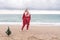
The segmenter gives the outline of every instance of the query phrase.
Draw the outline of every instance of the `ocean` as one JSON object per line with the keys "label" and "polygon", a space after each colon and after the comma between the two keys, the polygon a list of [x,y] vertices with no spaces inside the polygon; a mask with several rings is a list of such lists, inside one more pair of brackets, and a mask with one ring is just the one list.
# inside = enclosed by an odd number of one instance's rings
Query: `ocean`
{"label": "ocean", "polygon": [[[31,14],[31,22],[35,22],[44,23],[60,23],[60,14]],[[0,14],[0,22],[22,22],[22,14]]]}

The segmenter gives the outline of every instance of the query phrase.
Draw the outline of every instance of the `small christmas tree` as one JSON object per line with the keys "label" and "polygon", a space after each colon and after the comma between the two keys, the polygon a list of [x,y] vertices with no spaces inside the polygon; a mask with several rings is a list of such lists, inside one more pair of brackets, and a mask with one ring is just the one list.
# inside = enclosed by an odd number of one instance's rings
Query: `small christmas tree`
{"label": "small christmas tree", "polygon": [[9,36],[11,33],[9,26],[6,32],[7,35]]}

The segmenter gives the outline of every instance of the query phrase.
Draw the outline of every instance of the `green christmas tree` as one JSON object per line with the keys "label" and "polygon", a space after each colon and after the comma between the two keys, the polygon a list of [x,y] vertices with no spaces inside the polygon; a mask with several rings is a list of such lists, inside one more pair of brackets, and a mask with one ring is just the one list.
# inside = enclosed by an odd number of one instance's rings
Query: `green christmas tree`
{"label": "green christmas tree", "polygon": [[7,35],[9,36],[11,33],[9,26],[6,32]]}

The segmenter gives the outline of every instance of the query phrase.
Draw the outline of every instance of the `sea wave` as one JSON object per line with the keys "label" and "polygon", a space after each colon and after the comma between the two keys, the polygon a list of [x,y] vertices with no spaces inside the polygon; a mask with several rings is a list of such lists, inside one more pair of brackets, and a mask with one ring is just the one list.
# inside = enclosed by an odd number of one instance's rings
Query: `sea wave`
{"label": "sea wave", "polygon": [[[60,23],[46,23],[34,22],[30,22],[30,25],[60,25]],[[13,25],[17,24],[22,25],[22,22],[0,22],[0,24],[8,24],[12,25],[15,24]]]}

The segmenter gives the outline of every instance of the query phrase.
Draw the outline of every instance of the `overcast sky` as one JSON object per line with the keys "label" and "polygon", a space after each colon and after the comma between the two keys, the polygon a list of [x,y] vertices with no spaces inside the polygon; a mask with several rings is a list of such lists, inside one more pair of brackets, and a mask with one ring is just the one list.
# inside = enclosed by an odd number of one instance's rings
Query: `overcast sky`
{"label": "overcast sky", "polygon": [[60,0],[0,0],[0,9],[23,9],[27,8],[32,9],[36,9],[41,10],[45,9],[48,10],[46,9],[51,10],[60,10]]}

